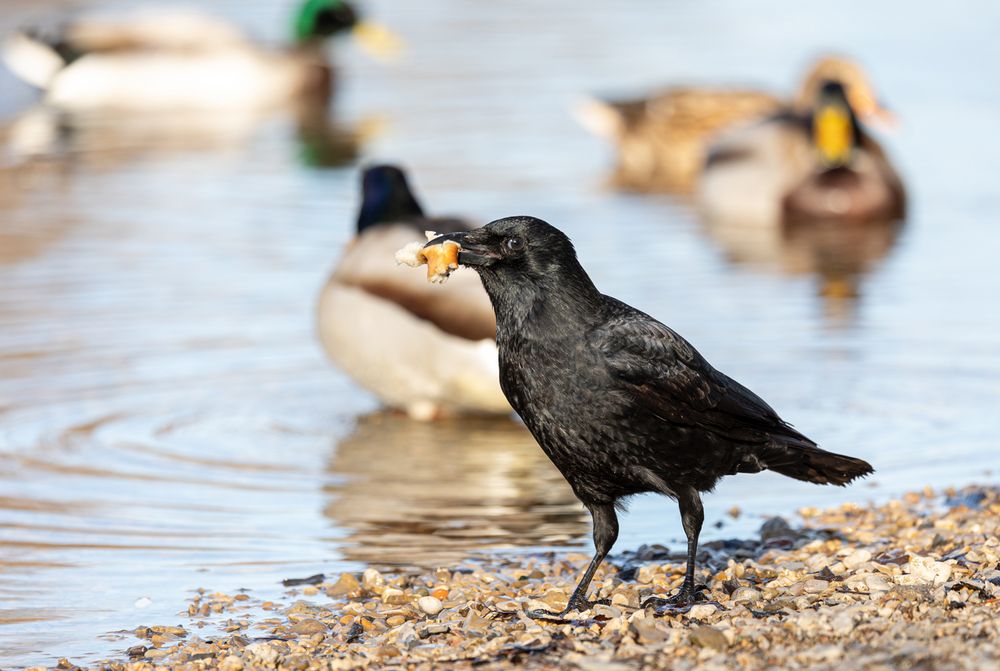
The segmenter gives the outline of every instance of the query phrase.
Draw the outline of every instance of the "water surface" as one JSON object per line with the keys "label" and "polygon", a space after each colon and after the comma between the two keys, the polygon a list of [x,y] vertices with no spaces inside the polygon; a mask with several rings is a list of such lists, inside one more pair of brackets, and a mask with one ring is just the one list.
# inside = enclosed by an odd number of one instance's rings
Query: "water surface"
{"label": "water surface", "polygon": [[[663,319],[693,341],[712,362],[758,391],[786,417],[824,445],[871,460],[879,473],[865,484],[847,489],[818,488],[770,474],[727,479],[707,501],[707,538],[752,533],[762,516],[817,505],[890,496],[911,489],[994,479],[1000,371],[996,212],[1000,209],[1000,96],[987,65],[1000,61],[994,34],[1000,12],[993,3],[975,3],[962,10],[854,2],[806,10],[798,3],[527,2],[489,3],[455,0],[402,3],[379,0],[364,4],[407,40],[406,60],[390,67],[371,62],[347,44],[336,50],[343,71],[328,135],[336,138],[336,160],[322,162],[290,114],[187,128],[104,123],[56,144],[55,153],[27,164],[5,154],[0,184],[0,667],[20,667],[68,655],[78,663],[119,652],[133,641],[107,634],[141,624],[181,622],[186,597],[197,587],[279,594],[281,579],[364,566],[448,563],[471,552],[589,546],[587,517],[522,428],[507,420],[418,425],[378,410],[376,402],[326,363],[313,335],[314,299],[352,226],[358,174],[351,158],[405,161],[430,210],[488,219],[529,212],[565,228],[600,288]],[[853,232],[808,231],[787,240],[706,230],[680,198],[615,193],[602,186],[610,152],[576,126],[567,110],[584,92],[633,93],[664,82],[748,82],[787,92],[812,55],[832,47],[860,58],[902,124],[886,141],[908,184],[912,214],[901,229]],[[655,497],[636,498],[623,522],[619,548],[683,538],[674,504]],[[202,2],[272,41],[282,38],[288,3],[240,3]],[[0,116],[24,114],[32,93],[1,73]],[[3,29],[43,12],[34,2],[5,5]],[[831,268],[850,279],[856,298],[823,290]],[[735,505],[745,512],[735,521],[724,513]]]}

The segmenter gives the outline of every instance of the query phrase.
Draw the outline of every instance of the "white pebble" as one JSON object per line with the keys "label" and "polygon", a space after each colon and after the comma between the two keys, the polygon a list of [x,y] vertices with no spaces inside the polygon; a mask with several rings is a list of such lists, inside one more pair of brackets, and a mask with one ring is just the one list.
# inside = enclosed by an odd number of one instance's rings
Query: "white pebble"
{"label": "white pebble", "polygon": [[436,616],[443,608],[442,602],[437,598],[433,596],[423,596],[418,601],[418,605],[423,612],[431,616]]}
{"label": "white pebble", "polygon": [[717,606],[710,604],[696,604],[691,607],[687,614],[689,617],[699,619],[709,617],[717,611]]}

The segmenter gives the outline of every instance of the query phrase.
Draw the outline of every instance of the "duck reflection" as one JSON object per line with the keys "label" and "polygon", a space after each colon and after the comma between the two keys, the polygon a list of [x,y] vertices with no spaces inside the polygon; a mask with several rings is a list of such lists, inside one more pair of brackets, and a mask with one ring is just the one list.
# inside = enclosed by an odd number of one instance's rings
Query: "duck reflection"
{"label": "duck reflection", "polygon": [[704,224],[708,233],[721,246],[730,262],[752,268],[796,276],[813,275],[818,279],[818,293],[831,303],[859,298],[862,278],[874,269],[891,251],[898,239],[903,226],[902,220],[896,219],[855,222],[824,219],[809,219],[796,218],[786,220],[776,227],[745,226],[738,223],[706,220]]}
{"label": "duck reflection", "polygon": [[322,100],[306,100],[284,110],[263,114],[256,110],[237,110],[225,113],[195,111],[168,113],[153,112],[140,115],[121,112],[65,112],[39,105],[24,112],[9,125],[3,134],[3,152],[9,163],[21,166],[43,162],[64,161],[75,166],[85,165],[89,169],[118,166],[147,158],[210,152],[221,153],[244,150],[270,134],[291,136],[296,159],[308,167],[335,167],[347,165],[356,160],[363,143],[378,124],[362,122],[356,129],[334,119],[328,104]]}
{"label": "duck reflection", "polygon": [[585,513],[559,473],[550,463],[524,427],[509,418],[467,417],[428,423],[411,421],[401,414],[380,412],[360,417],[352,433],[338,444],[327,469],[338,481],[327,488],[330,499],[324,513],[348,533],[343,551],[346,558],[380,565],[431,566],[448,564],[482,549],[573,544],[585,536],[588,527]]}

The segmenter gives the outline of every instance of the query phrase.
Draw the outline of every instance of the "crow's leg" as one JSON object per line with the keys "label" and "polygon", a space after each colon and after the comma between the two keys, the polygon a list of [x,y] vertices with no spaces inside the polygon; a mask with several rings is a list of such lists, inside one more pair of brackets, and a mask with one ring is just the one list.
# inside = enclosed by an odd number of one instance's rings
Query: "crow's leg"
{"label": "crow's leg", "polygon": [[559,613],[535,610],[525,612],[529,617],[538,618],[550,618],[554,616],[562,616],[574,610],[588,610],[593,604],[586,599],[588,588],[597,569],[611,549],[617,538],[619,529],[617,516],[613,504],[595,504],[587,506],[591,513],[593,521],[593,536],[595,547],[595,553],[586,571],[574,590],[565,609]]}
{"label": "crow's leg", "polygon": [[651,597],[644,602],[642,606],[677,605],[686,605],[704,598],[697,589],[695,585],[695,566],[699,534],[704,520],[704,512],[700,496],[697,490],[689,486],[676,488],[676,494],[680,509],[682,523],[687,539],[687,558],[685,578],[681,588],[677,594],[669,598]]}

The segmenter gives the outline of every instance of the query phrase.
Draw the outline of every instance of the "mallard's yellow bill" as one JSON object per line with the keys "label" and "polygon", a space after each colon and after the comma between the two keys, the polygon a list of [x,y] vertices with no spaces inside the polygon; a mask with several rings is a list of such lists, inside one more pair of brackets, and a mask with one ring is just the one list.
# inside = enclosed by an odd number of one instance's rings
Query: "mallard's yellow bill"
{"label": "mallard's yellow bill", "polygon": [[380,24],[362,21],[355,26],[352,32],[362,49],[369,55],[378,60],[387,62],[397,60],[403,48],[403,42],[397,35],[386,27]]}
{"label": "mallard's yellow bill", "polygon": [[814,142],[824,166],[828,168],[839,167],[847,164],[851,156],[853,141],[853,126],[849,112],[841,106],[829,105],[818,110],[813,125]]}

